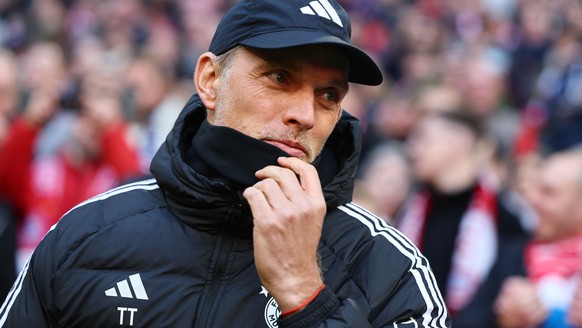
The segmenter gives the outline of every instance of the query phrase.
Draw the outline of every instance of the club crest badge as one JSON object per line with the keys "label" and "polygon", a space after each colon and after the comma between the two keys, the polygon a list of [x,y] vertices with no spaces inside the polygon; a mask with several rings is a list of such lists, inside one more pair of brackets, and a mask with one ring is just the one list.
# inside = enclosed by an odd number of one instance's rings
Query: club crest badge
{"label": "club crest badge", "polygon": [[[264,314],[265,322],[269,328],[274,328],[279,326],[277,320],[281,313],[278,304],[272,296],[268,301],[265,307]],[[268,292],[265,287],[261,286],[261,291],[259,294],[263,295],[268,298]]]}
{"label": "club crest badge", "polygon": [[264,317],[268,327],[273,328],[278,327],[278,325],[277,320],[281,313],[281,312],[277,303],[273,297],[271,297],[267,303],[264,313]]}

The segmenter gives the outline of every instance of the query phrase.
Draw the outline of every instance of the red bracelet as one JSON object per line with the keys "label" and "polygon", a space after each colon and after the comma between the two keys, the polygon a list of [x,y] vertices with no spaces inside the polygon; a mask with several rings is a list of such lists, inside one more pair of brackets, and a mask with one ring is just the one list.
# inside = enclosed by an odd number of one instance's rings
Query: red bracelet
{"label": "red bracelet", "polygon": [[321,284],[323,285],[308,299],[304,302],[298,306],[292,309],[282,313],[281,316],[286,316],[292,314],[301,310],[304,308],[316,298],[321,292],[325,287],[325,284]]}

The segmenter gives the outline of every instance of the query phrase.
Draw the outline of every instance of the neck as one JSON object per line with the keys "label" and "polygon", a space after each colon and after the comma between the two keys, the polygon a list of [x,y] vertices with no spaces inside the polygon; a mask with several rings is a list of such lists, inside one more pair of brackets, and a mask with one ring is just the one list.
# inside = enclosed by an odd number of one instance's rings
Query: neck
{"label": "neck", "polygon": [[446,194],[458,192],[466,189],[473,185],[477,179],[478,173],[477,167],[472,163],[467,162],[463,163],[462,162],[448,168],[447,171],[441,174],[431,181],[432,186],[439,191]]}

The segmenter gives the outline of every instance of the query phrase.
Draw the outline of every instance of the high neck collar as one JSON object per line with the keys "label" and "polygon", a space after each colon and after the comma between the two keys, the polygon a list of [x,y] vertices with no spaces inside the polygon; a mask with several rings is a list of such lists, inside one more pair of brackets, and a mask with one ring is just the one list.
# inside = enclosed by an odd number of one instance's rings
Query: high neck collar
{"label": "high neck collar", "polygon": [[231,128],[222,126],[214,126],[204,119],[199,129],[192,139],[192,146],[188,152],[186,162],[197,172],[205,176],[210,180],[223,183],[236,190],[243,189],[259,181],[255,176],[255,172],[269,165],[277,165],[277,157],[290,156],[278,148],[269,144],[251,137]]}

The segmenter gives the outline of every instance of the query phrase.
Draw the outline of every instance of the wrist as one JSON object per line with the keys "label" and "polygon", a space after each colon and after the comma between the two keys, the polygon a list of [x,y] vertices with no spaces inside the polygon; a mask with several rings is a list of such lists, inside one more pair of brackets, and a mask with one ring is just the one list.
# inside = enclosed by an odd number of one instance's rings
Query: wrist
{"label": "wrist", "polygon": [[[311,279],[306,281],[298,282],[289,285],[285,288],[278,288],[271,293],[277,302],[282,313],[285,313],[302,306],[322,289],[323,283],[322,279],[318,275],[317,279]],[[283,287],[283,284],[282,284],[277,287]]]}
{"label": "wrist", "polygon": [[[326,320],[340,305],[340,301],[332,290],[327,286],[325,286],[312,301],[299,311],[292,313],[278,316],[278,327],[283,328],[314,327],[319,327],[320,323]],[[344,304],[357,310],[357,306],[352,300],[346,299]]]}
{"label": "wrist", "polygon": [[322,292],[326,285],[322,283],[320,287],[316,290],[316,292],[312,294],[309,298],[295,307],[291,309],[283,311],[282,310],[281,316],[286,316],[297,312],[300,311],[308,305]]}

